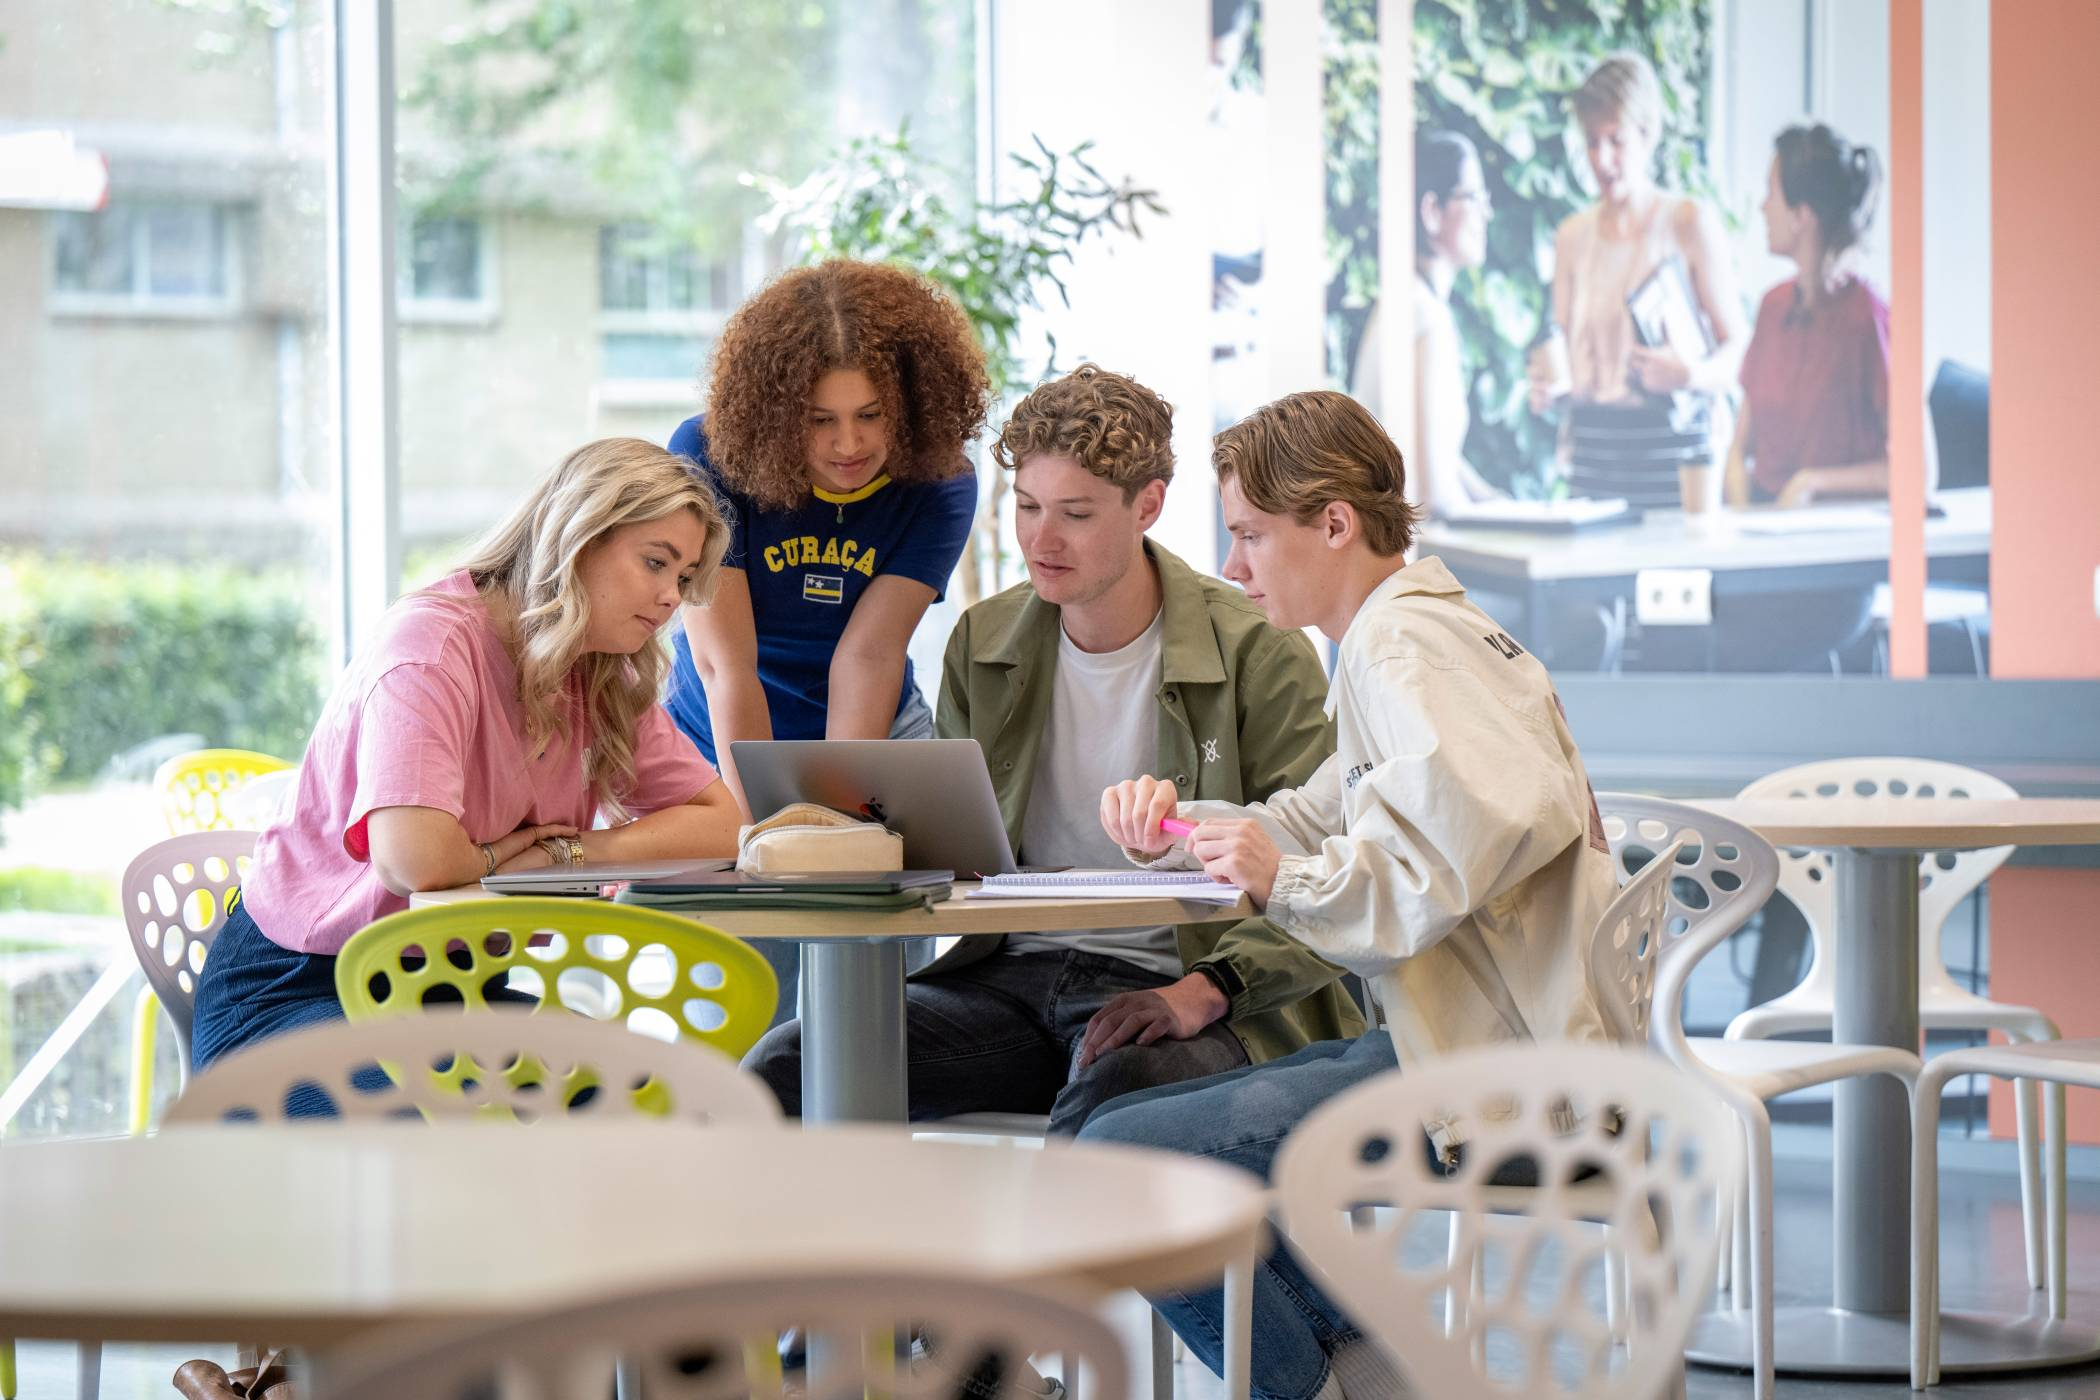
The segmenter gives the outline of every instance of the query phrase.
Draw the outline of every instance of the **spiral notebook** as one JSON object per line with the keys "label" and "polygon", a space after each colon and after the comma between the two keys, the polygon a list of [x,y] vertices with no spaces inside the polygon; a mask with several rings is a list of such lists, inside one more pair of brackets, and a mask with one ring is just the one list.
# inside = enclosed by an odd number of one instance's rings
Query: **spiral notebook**
{"label": "spiral notebook", "polygon": [[1076,870],[1060,872],[991,875],[969,894],[970,898],[1166,898],[1226,906],[1237,904],[1243,893],[1236,887],[1216,882],[1203,871]]}

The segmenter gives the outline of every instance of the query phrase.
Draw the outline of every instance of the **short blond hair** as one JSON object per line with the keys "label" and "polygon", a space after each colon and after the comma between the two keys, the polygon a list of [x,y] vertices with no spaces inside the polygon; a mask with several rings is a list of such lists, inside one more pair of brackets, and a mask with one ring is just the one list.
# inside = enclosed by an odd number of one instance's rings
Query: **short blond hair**
{"label": "short blond hair", "polygon": [[1347,395],[1326,390],[1290,394],[1261,408],[1215,437],[1212,458],[1218,481],[1236,480],[1247,501],[1259,510],[1307,524],[1330,502],[1346,503],[1357,513],[1367,545],[1380,556],[1401,556],[1413,542],[1420,512],[1406,500],[1403,454],[1368,411]]}
{"label": "short blond hair", "polygon": [[1003,468],[1017,469],[1030,457],[1049,455],[1071,458],[1091,474],[1120,487],[1127,505],[1149,481],[1170,482],[1173,474],[1172,409],[1159,395],[1133,379],[1085,363],[1070,374],[1037,387],[1015,407],[993,447],[993,455]]}
{"label": "short blond hair", "polygon": [[1578,119],[1586,131],[1613,120],[1641,128],[1651,139],[1661,135],[1663,104],[1659,81],[1649,60],[1637,53],[1623,50],[1608,55],[1593,68],[1573,95],[1573,106]]}

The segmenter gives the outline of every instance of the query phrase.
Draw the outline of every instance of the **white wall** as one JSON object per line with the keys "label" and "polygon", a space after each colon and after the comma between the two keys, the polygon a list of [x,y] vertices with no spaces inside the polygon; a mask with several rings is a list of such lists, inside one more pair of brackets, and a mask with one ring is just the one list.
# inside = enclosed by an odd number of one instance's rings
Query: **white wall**
{"label": "white wall", "polygon": [[1923,117],[1925,158],[1925,371],[1929,382],[1942,358],[1952,358],[1988,372],[1991,365],[1991,323],[1990,0],[1924,0],[1925,96]]}
{"label": "white wall", "polygon": [[1066,278],[1072,305],[1051,304],[1036,324],[1055,335],[1062,368],[1090,359],[1140,380],[1167,399],[1175,411],[1176,476],[1154,537],[1201,572],[1215,569],[1214,480],[1209,467],[1211,258],[1208,211],[1212,197],[1199,153],[1208,119],[1209,9],[1203,0],[1061,0],[994,0],[993,106],[1002,196],[1014,193],[1008,152],[1032,152],[1036,135],[1056,150],[1093,140],[1092,160],[1109,180],[1127,179],[1156,191],[1169,213],[1142,219],[1142,239],[1119,235],[1087,244]]}

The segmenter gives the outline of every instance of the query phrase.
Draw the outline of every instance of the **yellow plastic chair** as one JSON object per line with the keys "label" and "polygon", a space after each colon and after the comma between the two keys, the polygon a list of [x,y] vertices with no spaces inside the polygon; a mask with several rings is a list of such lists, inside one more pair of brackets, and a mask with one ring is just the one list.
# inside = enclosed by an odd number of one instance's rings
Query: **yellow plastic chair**
{"label": "yellow plastic chair", "polygon": [[199,831],[233,829],[233,818],[222,810],[223,800],[235,789],[263,775],[293,768],[295,764],[271,755],[241,749],[219,748],[194,751],[172,757],[157,770],[151,783],[159,795],[171,836]]}
{"label": "yellow plastic chair", "polygon": [[540,998],[536,1013],[552,1010],[596,1015],[602,977],[612,985],[612,1002],[601,1015],[659,1039],[690,1038],[739,1060],[768,1027],[779,995],[776,979],[764,957],[746,943],[718,929],[664,912],[584,899],[509,897],[414,909],[380,919],[350,938],[336,959],[337,993],[351,1021],[417,1013],[427,1006],[489,1006],[489,989],[504,984]]}

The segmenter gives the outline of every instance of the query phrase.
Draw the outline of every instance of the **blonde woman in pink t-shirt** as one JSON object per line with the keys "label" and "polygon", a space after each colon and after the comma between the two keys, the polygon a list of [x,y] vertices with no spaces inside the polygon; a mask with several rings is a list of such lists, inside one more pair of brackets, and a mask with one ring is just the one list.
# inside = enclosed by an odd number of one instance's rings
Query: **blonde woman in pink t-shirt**
{"label": "blonde woman in pink t-shirt", "polygon": [[729,534],[712,494],[670,452],[638,439],[606,439],[576,450],[450,575],[396,603],[337,686],[308,744],[294,801],[260,837],[248,879],[200,977],[193,1034],[195,1064],[299,1025],[342,1017],[334,986],[334,958],[349,937],[374,919],[406,908],[409,895],[563,860],[725,856],[733,851],[740,811],[725,785],[657,702],[668,659],[658,636],[682,603],[707,602]]}

